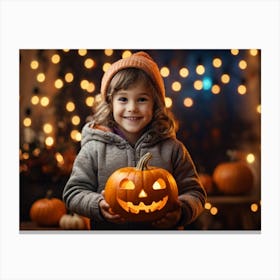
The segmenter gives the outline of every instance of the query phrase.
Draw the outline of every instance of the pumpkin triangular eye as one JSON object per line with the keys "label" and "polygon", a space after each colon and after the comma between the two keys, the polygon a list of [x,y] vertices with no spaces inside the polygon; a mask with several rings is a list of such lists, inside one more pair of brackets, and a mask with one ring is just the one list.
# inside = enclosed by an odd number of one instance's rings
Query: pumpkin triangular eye
{"label": "pumpkin triangular eye", "polygon": [[155,182],[154,181],[153,188],[155,190],[165,189],[166,188],[166,184],[164,180],[160,178]]}
{"label": "pumpkin triangular eye", "polygon": [[135,189],[135,185],[131,180],[125,179],[121,181],[120,186],[121,189],[131,190]]}

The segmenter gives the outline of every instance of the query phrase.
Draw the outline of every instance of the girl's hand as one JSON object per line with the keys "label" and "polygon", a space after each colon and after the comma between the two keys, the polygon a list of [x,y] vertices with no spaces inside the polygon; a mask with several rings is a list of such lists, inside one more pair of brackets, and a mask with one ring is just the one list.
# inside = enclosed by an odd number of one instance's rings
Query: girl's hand
{"label": "girl's hand", "polygon": [[[110,206],[104,199],[99,202],[99,207],[101,212],[103,216],[107,221],[120,224],[125,222],[125,219],[123,218],[121,218],[121,216],[112,212],[111,208],[110,210]],[[102,195],[104,196],[104,191],[102,191]]]}
{"label": "girl's hand", "polygon": [[177,203],[174,210],[169,212],[162,218],[154,222],[153,221],[153,226],[157,229],[173,229],[179,221],[181,217],[181,211],[182,213],[181,207],[178,203],[178,206]]}

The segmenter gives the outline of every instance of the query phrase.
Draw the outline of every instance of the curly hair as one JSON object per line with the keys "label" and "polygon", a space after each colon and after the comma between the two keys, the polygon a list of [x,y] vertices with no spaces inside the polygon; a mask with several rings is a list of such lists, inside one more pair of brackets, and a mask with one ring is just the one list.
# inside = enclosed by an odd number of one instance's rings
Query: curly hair
{"label": "curly hair", "polygon": [[116,124],[113,117],[112,98],[114,94],[123,89],[127,89],[133,84],[140,81],[144,83],[147,88],[151,93],[154,100],[154,109],[153,118],[150,125],[153,132],[162,136],[175,136],[176,132],[176,121],[172,113],[165,105],[156,89],[155,85],[151,79],[143,70],[135,68],[126,68],[116,73],[112,79],[107,91],[106,98],[95,104],[93,110],[94,114],[93,114],[92,118],[95,124],[107,126],[113,128]]}

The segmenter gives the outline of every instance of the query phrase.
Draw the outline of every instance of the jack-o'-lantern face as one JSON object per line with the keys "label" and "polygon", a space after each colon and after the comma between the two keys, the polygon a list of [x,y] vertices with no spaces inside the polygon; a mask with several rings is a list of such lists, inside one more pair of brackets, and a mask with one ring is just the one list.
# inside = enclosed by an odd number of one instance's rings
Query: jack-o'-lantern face
{"label": "jack-o'-lantern face", "polygon": [[113,212],[117,213],[124,217],[130,221],[150,221],[155,220],[163,216],[172,207],[172,203],[178,198],[178,192],[176,182],[172,175],[164,169],[153,167],[147,167],[147,161],[151,158],[151,154],[147,153],[140,160],[136,168],[132,167],[127,167],[119,169],[110,176],[105,187],[105,199],[109,204]]}

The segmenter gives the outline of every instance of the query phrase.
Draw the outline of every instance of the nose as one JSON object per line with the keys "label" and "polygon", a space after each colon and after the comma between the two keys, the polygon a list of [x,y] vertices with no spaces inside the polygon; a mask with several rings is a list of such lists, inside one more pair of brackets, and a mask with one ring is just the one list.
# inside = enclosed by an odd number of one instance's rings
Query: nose
{"label": "nose", "polygon": [[134,112],[137,111],[137,105],[134,101],[130,101],[128,104],[127,110],[130,112]]}
{"label": "nose", "polygon": [[138,197],[141,198],[147,197],[147,193],[143,190],[145,189],[142,189],[139,194]]}

